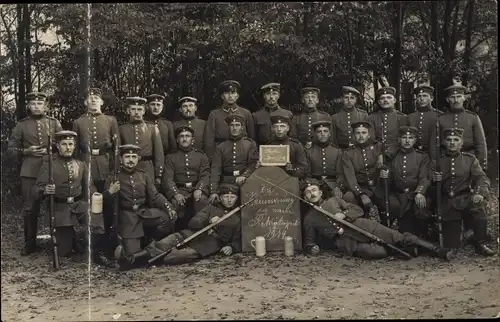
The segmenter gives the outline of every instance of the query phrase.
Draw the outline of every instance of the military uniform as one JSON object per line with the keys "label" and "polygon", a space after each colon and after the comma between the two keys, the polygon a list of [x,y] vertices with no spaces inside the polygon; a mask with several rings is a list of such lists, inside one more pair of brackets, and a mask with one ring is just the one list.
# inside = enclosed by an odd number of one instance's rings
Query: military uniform
{"label": "military uniform", "polygon": [[[157,191],[153,180],[146,171],[138,168],[130,170],[123,167],[118,175],[118,180],[120,184],[120,189],[118,193],[119,203],[118,232],[122,240],[126,254],[132,254],[141,250],[141,238],[145,236],[149,236],[159,240],[174,231],[174,224],[168,213],[174,209],[172,205],[164,196]],[[122,145],[120,148],[120,153],[139,153],[140,147],[133,145]],[[112,197],[108,190],[103,194],[103,198],[109,201]],[[106,187],[109,187],[114,178],[109,178],[106,183]]]}
{"label": "military uniform", "polygon": [[[361,121],[366,121],[369,115],[366,111],[355,107],[350,108],[350,109],[344,106],[340,111],[332,116],[332,134],[333,144],[344,150],[355,144],[354,136],[352,132],[351,124]],[[347,94],[347,92],[356,94],[359,98],[360,94],[359,91],[354,88],[347,86],[343,86],[343,92]]]}
{"label": "military uniform", "polygon": [[[204,139],[204,151],[210,159],[212,158],[217,144],[229,139],[229,128],[224,119],[230,114],[240,114],[245,118],[244,126],[247,136],[252,139],[255,139],[254,124],[251,112],[248,110],[235,104],[234,106],[226,106],[224,105],[210,112],[205,126]],[[240,87],[239,83],[234,81],[228,81],[221,83],[220,88],[221,93],[241,88]]]}
{"label": "military uniform", "polygon": [[[164,156],[177,148],[177,147],[174,135],[174,127],[172,123],[168,120],[160,115],[153,115],[150,113],[147,119],[147,121],[157,126],[160,135],[163,148]],[[148,105],[151,102],[163,102],[164,98],[163,96],[157,94],[153,94],[146,97],[148,101]]]}
{"label": "military uniform", "polygon": [[[33,189],[35,185],[38,173],[42,165],[42,156],[24,155],[23,150],[33,146],[38,146],[49,147],[48,134],[53,135],[62,129],[60,122],[54,118],[44,115],[42,116],[29,116],[19,121],[14,128],[8,143],[7,156],[15,160],[21,160],[21,168],[20,172],[23,203],[24,236],[26,252],[28,253],[34,250],[36,246],[36,239],[38,227],[38,217],[40,210],[39,203],[34,202]],[[46,95],[42,93],[28,93],[28,100],[45,99]]]}
{"label": "military uniform", "polygon": [[[200,119],[196,116],[188,117],[181,115],[181,118],[173,123],[174,130],[180,127],[184,127],[186,126],[192,128],[194,131],[193,146],[196,150],[203,151],[203,141],[206,122],[205,120]],[[196,103],[197,102],[196,98],[187,96],[179,99],[179,103],[181,104],[186,101],[188,101]]]}
{"label": "military uniform", "polygon": [[[167,198],[171,200],[178,214],[179,218],[176,226],[177,230],[185,228],[192,216],[192,212],[198,213],[208,202],[210,178],[210,164],[207,155],[200,151],[192,147],[185,149],[180,146],[176,152],[167,155],[165,165],[165,171],[162,183]],[[179,204],[173,199],[175,195],[180,193],[187,199],[187,204],[183,206]],[[200,201],[195,201],[193,197],[193,192],[200,189],[203,192]],[[176,128],[176,138],[182,131],[189,131],[193,133],[194,129],[186,127]],[[185,210],[188,205],[191,211],[189,212]]]}

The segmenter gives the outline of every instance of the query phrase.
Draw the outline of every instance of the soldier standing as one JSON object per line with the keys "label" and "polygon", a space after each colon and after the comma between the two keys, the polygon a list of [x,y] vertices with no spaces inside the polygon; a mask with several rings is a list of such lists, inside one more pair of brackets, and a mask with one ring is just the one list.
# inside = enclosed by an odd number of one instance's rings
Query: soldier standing
{"label": "soldier standing", "polygon": [[16,161],[22,159],[21,171],[20,172],[23,203],[24,239],[25,243],[21,253],[23,255],[27,255],[36,251],[36,239],[38,227],[38,218],[40,210],[40,206],[33,195],[33,190],[42,162],[42,157],[48,154],[49,142],[48,133],[52,135],[62,129],[60,122],[54,118],[46,116],[47,104],[47,96],[45,93],[33,92],[27,94],[28,107],[30,111],[31,115],[19,121],[13,130],[10,140],[8,144],[7,155]]}
{"label": "soldier standing", "polygon": [[433,131],[435,131],[437,119],[443,112],[432,107],[434,88],[426,85],[423,85],[415,88],[414,93],[416,97],[417,110],[414,112],[408,115],[408,119],[409,125],[418,129],[418,140],[415,147],[419,150],[430,155],[431,140],[435,140],[435,136],[432,136]]}
{"label": "soldier standing", "polygon": [[147,120],[156,125],[159,131],[162,143],[164,155],[165,155],[176,149],[176,144],[174,134],[174,128],[172,122],[161,116],[164,106],[164,101],[165,97],[161,95],[157,94],[152,94],[146,97],[147,101],[147,105],[149,112]]}
{"label": "soldier standing", "polygon": [[255,124],[256,142],[259,145],[267,144],[271,139],[271,125],[270,114],[275,111],[279,109],[283,109],[289,116],[291,120],[293,116],[292,112],[288,110],[283,108],[279,105],[278,101],[280,97],[280,83],[270,83],[265,85],[260,88],[262,92],[264,99],[265,103],[264,107],[257,111],[253,113],[253,120]]}
{"label": "soldier standing", "polygon": [[146,123],[143,119],[145,108],[146,99],[139,97],[126,97],[127,113],[130,119],[129,123],[121,125],[119,129],[122,144],[132,144],[140,147],[140,160],[138,164],[138,168],[144,170],[154,181],[156,185],[161,184],[161,180],[163,173],[165,159],[161,137],[158,128],[152,124]]}
{"label": "soldier standing", "polygon": [[343,197],[342,188],[342,176],[340,172],[340,162],[343,151],[333,146],[331,142],[331,124],[327,121],[320,121],[312,124],[316,137],[311,148],[306,150],[306,154],[309,164],[310,173],[309,176],[315,179],[320,180],[326,184],[330,191],[334,195],[339,198]]}
{"label": "soldier standing", "polygon": [[259,157],[256,143],[251,139],[244,137],[243,126],[245,120],[242,115],[236,114],[226,116],[226,121],[229,125],[230,135],[230,139],[220,143],[217,147],[211,164],[210,187],[210,202],[214,202],[218,196],[218,189],[219,183],[237,184],[238,186],[242,186],[247,178],[252,174],[256,167]]}
{"label": "soldier standing", "polygon": [[368,113],[364,110],[357,108],[356,105],[361,97],[360,93],[356,88],[348,86],[342,86],[343,104],[342,110],[332,116],[332,136],[334,145],[344,150],[355,144],[355,140],[352,131],[351,124],[361,121],[366,121],[368,118]]}
{"label": "soldier standing", "polygon": [[[462,220],[467,221],[474,232],[473,238],[476,252],[485,256],[492,256],[495,252],[486,245],[487,233],[487,220],[484,202],[488,194],[489,180],[482,169],[479,161],[474,155],[467,152],[460,152],[463,142],[464,130],[459,128],[449,128],[443,130],[445,150],[443,154],[437,161],[433,160],[431,168],[433,182],[441,181],[442,205],[441,204],[443,242],[445,247],[457,249],[461,246],[462,226]],[[435,172],[436,162],[440,162],[441,173]]]}
{"label": "soldier standing", "polygon": [[229,128],[225,120],[226,116],[229,114],[241,114],[245,119],[245,126],[246,136],[252,139],[255,139],[254,124],[251,112],[244,108],[237,105],[237,101],[239,97],[239,91],[241,87],[238,81],[231,80],[222,82],[219,86],[219,90],[223,102],[221,107],[210,112],[206,123],[204,137],[204,151],[210,159],[212,158],[217,144],[229,139]]}
{"label": "soldier standing", "polygon": [[312,127],[312,123],[319,121],[327,121],[332,122],[331,117],[329,114],[323,111],[319,111],[317,108],[319,101],[320,90],[315,87],[305,87],[301,89],[302,102],[305,106],[307,110],[304,110],[298,115],[293,116],[291,123],[289,136],[298,140],[303,144],[306,149],[310,148],[314,139],[314,135]]}
{"label": "soldier standing", "polygon": [[186,126],[176,128],[175,133],[177,140],[178,150],[166,156],[165,171],[163,179],[163,188],[166,193],[166,197],[171,201],[178,214],[179,219],[176,225],[176,230],[184,229],[187,225],[193,214],[199,212],[208,202],[210,171],[210,163],[208,157],[202,152],[194,148],[192,144],[194,133],[194,129]]}
{"label": "soldier standing", "polygon": [[398,131],[401,126],[408,125],[408,120],[405,114],[399,111],[395,110],[396,94],[396,89],[392,87],[383,87],[378,90],[376,94],[378,104],[381,108],[369,116],[368,121],[372,123],[373,129],[374,139],[380,142],[383,142],[385,146],[385,153],[392,154],[399,148],[398,137]]}
{"label": "soldier standing", "polygon": [[194,130],[194,134],[192,143],[194,148],[199,151],[203,151],[203,142],[205,126],[205,120],[200,119],[196,116],[197,106],[197,98],[186,96],[179,99],[179,105],[180,103],[179,111],[181,114],[181,118],[173,123],[174,127],[174,130],[180,127],[185,126],[192,128]]}

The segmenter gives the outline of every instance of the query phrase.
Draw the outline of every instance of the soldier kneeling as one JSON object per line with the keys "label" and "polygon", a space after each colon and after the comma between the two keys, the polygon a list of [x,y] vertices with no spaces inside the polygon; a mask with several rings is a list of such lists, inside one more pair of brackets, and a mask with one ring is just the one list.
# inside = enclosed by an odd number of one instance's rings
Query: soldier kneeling
{"label": "soldier kneeling", "polygon": [[[345,220],[366,231],[378,237],[389,244],[402,247],[416,256],[418,247],[428,250],[437,257],[447,260],[449,260],[451,255],[451,251],[432,244],[409,233],[402,234],[375,221],[370,219],[362,218],[364,212],[359,206],[348,203],[340,198],[334,197],[324,200],[320,182],[311,178],[311,180],[306,181],[303,193],[305,200],[314,204],[333,214],[337,218]],[[312,255],[318,254],[321,248],[316,244],[316,240],[321,234],[324,238],[332,241],[338,250],[350,256],[355,256],[367,259],[383,258],[391,255],[385,247],[376,243],[367,237],[346,227],[341,230],[335,224],[334,220],[321,213],[313,208],[306,215],[304,221],[305,251]]]}
{"label": "soldier kneeling", "polygon": [[159,241],[154,241],[147,246],[143,251],[132,256],[127,256],[119,255],[118,262],[120,266],[120,270],[126,270],[144,265],[147,260],[160,254],[166,251],[171,250],[160,262],[169,265],[181,264],[190,262],[213,255],[218,252],[228,256],[234,253],[241,252],[241,221],[239,212],[233,215],[212,229],[200,235],[188,243],[186,247],[179,249],[173,247],[206,226],[217,221],[226,214],[237,207],[238,195],[238,187],[231,184],[222,183],[219,188],[219,202],[215,204],[210,204],[205,207],[191,219],[188,225],[188,229],[172,234]]}

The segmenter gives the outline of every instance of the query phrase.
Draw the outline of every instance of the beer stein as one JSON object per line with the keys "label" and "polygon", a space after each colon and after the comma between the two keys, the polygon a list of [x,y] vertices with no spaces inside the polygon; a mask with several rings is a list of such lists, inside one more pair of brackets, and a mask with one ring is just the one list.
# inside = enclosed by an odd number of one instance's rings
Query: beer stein
{"label": "beer stein", "polygon": [[294,256],[294,248],[293,237],[289,236],[286,236],[284,240],[284,248],[285,256],[291,257],[289,256]]}
{"label": "beer stein", "polygon": [[101,193],[97,193],[97,192],[92,194],[92,213],[97,214],[99,214],[103,212],[103,197]]}
{"label": "beer stein", "polygon": [[265,238],[261,236],[259,236],[251,240],[251,244],[252,246],[256,251],[256,256],[261,257],[265,255],[266,253],[266,249]]}

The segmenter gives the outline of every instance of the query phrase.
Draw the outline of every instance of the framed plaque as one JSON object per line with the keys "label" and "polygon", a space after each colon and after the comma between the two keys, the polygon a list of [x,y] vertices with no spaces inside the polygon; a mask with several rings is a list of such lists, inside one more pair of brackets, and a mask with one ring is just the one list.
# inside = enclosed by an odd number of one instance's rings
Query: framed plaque
{"label": "framed plaque", "polygon": [[285,166],[290,160],[290,149],[289,145],[261,145],[259,149],[259,160],[262,166]]}

